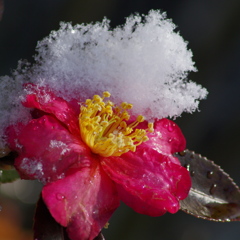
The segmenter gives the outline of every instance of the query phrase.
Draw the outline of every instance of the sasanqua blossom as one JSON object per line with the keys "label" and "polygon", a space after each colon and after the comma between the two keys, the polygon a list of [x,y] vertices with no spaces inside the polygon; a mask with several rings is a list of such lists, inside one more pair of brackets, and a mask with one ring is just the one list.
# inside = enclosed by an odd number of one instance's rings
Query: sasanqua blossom
{"label": "sasanqua blossom", "polygon": [[167,212],[176,213],[179,208],[179,201],[187,197],[191,184],[189,173],[172,154],[185,149],[185,139],[179,127],[173,122],[165,118],[149,123],[141,116],[130,116],[132,105],[124,102],[119,106],[108,100],[109,92],[104,92],[102,97],[98,95],[79,103],[77,98],[67,102],[47,88],[29,84],[25,86],[29,93],[23,101],[24,106],[32,109],[32,118],[27,124],[19,123],[8,127],[6,133],[8,145],[12,151],[16,151],[18,156],[14,164],[22,179],[37,179],[43,183],[42,196],[51,214],[57,222],[66,227],[70,238],[74,240],[81,240],[94,239],[108,221],[113,213],[122,201],[139,213],[154,216],[160,216]]}
{"label": "sasanqua blossom", "polygon": [[193,113],[198,107],[199,101],[206,97],[208,91],[187,78],[188,73],[196,70],[192,58],[192,54],[183,38],[175,30],[175,26],[172,21],[166,18],[166,14],[152,9],[146,16],[136,14],[127,18],[124,25],[111,29],[108,19],[95,23],[73,25],[69,23],[61,23],[59,30],[53,31],[37,45],[37,53],[34,58],[35,64],[20,62],[13,75],[0,77],[0,149],[9,149],[18,153],[14,164],[22,179],[37,179],[43,183],[42,197],[50,212],[56,221],[66,228],[71,239],[76,240],[86,240],[95,238],[122,201],[139,213],[154,216],[160,216],[166,212],[175,213],[179,208],[179,201],[187,197],[191,184],[189,173],[172,154],[185,149],[185,139],[178,126],[166,118],[178,117],[184,112]]}

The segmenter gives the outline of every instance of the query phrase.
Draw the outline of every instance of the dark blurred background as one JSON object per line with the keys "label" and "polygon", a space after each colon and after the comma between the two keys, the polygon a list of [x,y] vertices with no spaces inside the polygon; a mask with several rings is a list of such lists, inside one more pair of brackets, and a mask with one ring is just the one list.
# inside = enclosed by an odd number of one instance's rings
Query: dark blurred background
{"label": "dark blurred background", "polygon": [[[9,75],[12,69],[16,68],[18,59],[27,59],[31,61],[34,54],[37,41],[48,35],[50,31],[58,29],[60,21],[69,21],[73,23],[88,23],[102,20],[104,16],[111,20],[111,27],[124,23],[126,17],[133,13],[147,14],[150,9],[159,9],[167,12],[168,17],[173,19],[184,39],[189,42],[189,47],[193,52],[198,72],[191,74],[189,78],[209,89],[208,99],[200,103],[200,111],[193,114],[184,114],[176,120],[186,137],[188,148],[213,160],[223,168],[240,186],[240,159],[239,155],[240,133],[240,18],[240,0],[234,0],[89,0],[6,0],[4,13],[0,25],[0,75]],[[106,239],[123,240],[207,240],[240,240],[240,223],[216,223],[198,219],[181,212],[174,215],[168,214],[157,218],[153,218],[137,214],[123,204],[111,219],[109,229],[104,232]],[[10,237],[4,239],[9,240],[25,239],[32,233],[27,229],[31,227],[35,201],[40,190],[39,186],[30,194],[30,186],[23,188],[21,193],[16,184],[23,185],[27,183],[17,183],[9,185],[1,186],[0,204],[3,208],[0,216],[0,222],[10,209],[16,209],[9,218],[11,223],[16,223],[26,234],[24,238]],[[4,225],[0,224],[0,239],[3,239],[2,230]],[[25,200],[19,198],[27,188]],[[5,203],[7,198],[8,207],[4,207]]]}

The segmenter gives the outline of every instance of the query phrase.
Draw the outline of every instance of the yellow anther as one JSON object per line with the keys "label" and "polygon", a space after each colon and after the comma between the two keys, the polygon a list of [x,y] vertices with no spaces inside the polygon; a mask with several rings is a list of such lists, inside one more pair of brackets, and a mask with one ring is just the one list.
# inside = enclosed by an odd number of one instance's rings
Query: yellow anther
{"label": "yellow anther", "polygon": [[98,95],[94,95],[93,99],[95,102],[96,103],[103,101],[102,100],[102,98]]}
{"label": "yellow anther", "polygon": [[128,104],[127,107],[127,109],[132,109],[133,105],[132,104]]}
{"label": "yellow anther", "polygon": [[122,108],[125,109],[126,109],[126,107],[128,103],[124,102],[122,102],[121,105]]}
{"label": "yellow anther", "polygon": [[140,115],[137,117],[137,121],[139,122],[143,122],[145,120],[144,116]]}
{"label": "yellow anther", "polygon": [[107,121],[103,121],[99,124],[104,127],[108,126],[108,122]]}
{"label": "yellow anther", "polygon": [[120,130],[122,128],[126,128],[127,127],[127,123],[123,121],[119,124]]}
{"label": "yellow anther", "polygon": [[127,127],[123,130],[125,135],[131,134],[130,133],[134,130],[132,128]]}
{"label": "yellow anther", "polygon": [[131,118],[127,110],[132,108],[132,104],[124,102],[119,106],[115,106],[111,101],[104,102],[104,98],[112,96],[109,92],[103,92],[103,98],[98,95],[94,95],[92,99],[86,99],[85,106],[81,106],[81,112],[79,116],[79,120],[81,135],[82,140],[89,146],[93,153],[95,153],[105,157],[112,156],[119,156],[129,151],[135,151],[137,146],[149,139],[146,135],[150,132],[153,132],[153,123],[148,123],[148,130],[140,129],[134,129],[139,123],[144,121],[144,117],[141,115],[138,116],[136,120],[130,124],[125,123]]}
{"label": "yellow anther", "polygon": [[126,112],[122,112],[121,115],[121,119],[128,120],[130,119],[130,114],[129,116],[128,112],[124,111]]}
{"label": "yellow anther", "polygon": [[112,114],[112,107],[110,106],[106,106],[105,111],[107,112],[105,113]]}
{"label": "yellow anther", "polygon": [[153,123],[148,123],[148,129],[150,133],[154,132],[154,127]]}
{"label": "yellow anther", "polygon": [[87,106],[92,100],[91,99],[87,99],[85,102]]}
{"label": "yellow anther", "polygon": [[144,142],[150,139],[146,136],[144,136],[142,140]]}
{"label": "yellow anther", "polygon": [[107,101],[107,106],[112,106],[110,107],[114,106],[114,103],[110,101]]}
{"label": "yellow anther", "polygon": [[134,106],[133,105],[126,102],[122,102],[121,105],[122,108],[125,109],[130,109]]}
{"label": "yellow anther", "polygon": [[104,91],[106,92],[103,92],[103,98],[108,97],[112,96],[111,95],[108,91]]}

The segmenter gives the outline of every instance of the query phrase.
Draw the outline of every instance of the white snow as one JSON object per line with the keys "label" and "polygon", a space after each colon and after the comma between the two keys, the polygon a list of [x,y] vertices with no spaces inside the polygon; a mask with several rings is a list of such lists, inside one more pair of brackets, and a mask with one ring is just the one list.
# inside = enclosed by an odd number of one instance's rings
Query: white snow
{"label": "white snow", "polygon": [[112,94],[111,100],[118,103],[123,101],[133,104],[133,114],[137,115],[142,114],[149,120],[156,118],[180,116],[182,112],[192,112],[198,109],[199,100],[204,99],[207,94],[207,90],[194,82],[187,80],[187,76],[190,71],[196,71],[192,57],[192,52],[187,48],[187,44],[175,29],[175,25],[162,12],[151,10],[147,16],[134,15],[127,18],[125,25],[113,29],[109,28],[109,22],[106,18],[101,22],[93,24],[84,24],[73,26],[69,23],[61,23],[59,31],[52,31],[50,35],[38,43],[37,47],[36,64],[25,68],[19,62],[19,67],[11,77],[5,76],[0,78],[0,134],[3,135],[4,130],[8,124],[29,119],[29,111],[23,108],[20,103],[26,93],[22,88],[22,84],[30,81],[40,86],[49,86],[57,95],[69,100],[76,97],[80,101],[90,98],[95,94],[101,95],[103,91],[108,91]]}
{"label": "white snow", "polygon": [[67,145],[67,144],[61,141],[53,140],[51,140],[50,143],[49,147],[53,149],[56,148],[61,150],[61,153],[59,154],[63,155],[67,152],[70,151],[70,150]]}

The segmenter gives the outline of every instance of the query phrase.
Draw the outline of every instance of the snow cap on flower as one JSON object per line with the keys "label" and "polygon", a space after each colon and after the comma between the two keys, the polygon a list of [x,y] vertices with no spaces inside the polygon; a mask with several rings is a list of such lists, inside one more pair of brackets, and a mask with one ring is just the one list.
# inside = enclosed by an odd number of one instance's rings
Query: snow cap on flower
{"label": "snow cap on flower", "polygon": [[0,78],[1,83],[0,90],[0,103],[1,124],[0,135],[9,122],[26,119],[27,111],[12,115],[13,111],[21,109],[19,103],[25,93],[20,87],[22,83],[30,81],[39,86],[47,86],[59,96],[67,100],[74,98],[84,102],[86,98],[90,98],[95,94],[100,94],[105,91],[109,91],[112,95],[111,100],[117,102],[125,101],[134,105],[132,112],[135,115],[143,114],[148,120],[155,118],[174,117],[179,116],[183,112],[192,112],[198,108],[199,101],[207,96],[207,90],[186,79],[188,72],[196,70],[192,58],[192,52],[187,49],[187,44],[175,30],[175,26],[162,12],[151,10],[147,16],[133,15],[126,19],[126,23],[112,30],[107,19],[94,24],[84,24],[73,26],[69,23],[61,23],[59,31],[52,31],[50,35],[38,43],[37,49],[36,64],[26,69],[17,70],[12,78],[8,77]]}

